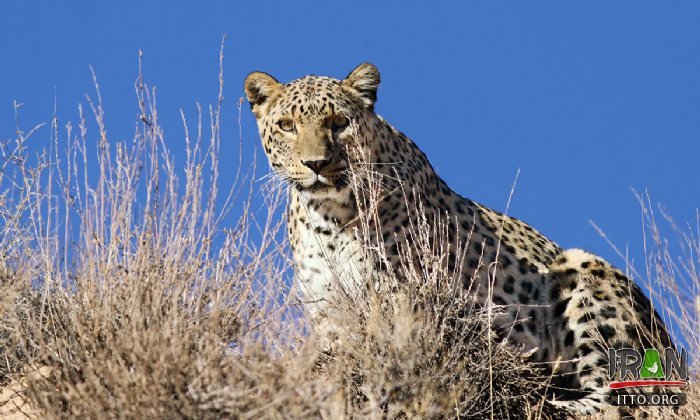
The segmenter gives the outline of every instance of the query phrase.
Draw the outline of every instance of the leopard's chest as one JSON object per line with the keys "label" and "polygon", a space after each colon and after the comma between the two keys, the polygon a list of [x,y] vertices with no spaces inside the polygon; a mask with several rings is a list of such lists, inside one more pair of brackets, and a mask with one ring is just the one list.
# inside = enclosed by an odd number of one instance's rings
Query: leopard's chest
{"label": "leopard's chest", "polygon": [[301,195],[293,198],[292,205],[298,204],[296,215],[290,215],[291,241],[298,285],[304,301],[308,303],[321,303],[336,293],[353,294],[363,285],[365,269],[361,242],[357,239],[355,230],[345,222],[351,219],[349,211],[334,203],[325,203],[318,205],[312,200],[305,200]]}

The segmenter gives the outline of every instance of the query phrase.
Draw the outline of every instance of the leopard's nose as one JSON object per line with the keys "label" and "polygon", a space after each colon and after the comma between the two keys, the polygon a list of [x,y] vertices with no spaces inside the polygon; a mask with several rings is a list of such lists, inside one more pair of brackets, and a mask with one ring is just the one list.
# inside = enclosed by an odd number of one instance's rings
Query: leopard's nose
{"label": "leopard's nose", "polygon": [[322,169],[327,166],[331,161],[331,159],[322,159],[320,160],[302,160],[302,163],[307,167],[311,169],[314,173],[319,174]]}

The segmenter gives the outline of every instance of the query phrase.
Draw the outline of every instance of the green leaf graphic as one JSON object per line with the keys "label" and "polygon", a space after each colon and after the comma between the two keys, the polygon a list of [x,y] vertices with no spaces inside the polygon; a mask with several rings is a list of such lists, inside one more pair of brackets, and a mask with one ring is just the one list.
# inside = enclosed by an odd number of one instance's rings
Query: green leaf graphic
{"label": "green leaf graphic", "polygon": [[645,352],[642,367],[640,371],[640,377],[643,379],[657,379],[665,377],[664,372],[658,351],[654,349],[646,349]]}

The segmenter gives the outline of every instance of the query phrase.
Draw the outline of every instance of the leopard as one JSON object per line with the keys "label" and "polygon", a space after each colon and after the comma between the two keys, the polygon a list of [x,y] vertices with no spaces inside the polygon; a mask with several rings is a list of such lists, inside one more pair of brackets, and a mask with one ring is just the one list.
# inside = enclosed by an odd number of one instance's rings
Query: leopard
{"label": "leopard", "polygon": [[[606,407],[609,393],[608,348],[663,348],[673,346],[667,329],[651,302],[634,281],[600,257],[579,249],[564,249],[526,223],[457,194],[440,177],[418,145],[374,111],[381,77],[377,66],[364,62],[342,79],[311,74],[284,84],[267,73],[256,71],[246,76],[244,87],[272,173],[288,185],[287,228],[297,281],[305,304],[318,309],[338,294],[351,295],[366,286],[366,279],[373,272],[400,264],[401,245],[418,223],[417,217],[433,222],[442,216],[450,239],[461,243],[447,249],[446,264],[474,294],[477,303],[502,309],[493,320],[494,330],[512,349],[553,372],[546,401],[572,413],[593,414]],[[356,223],[362,215],[365,191],[352,168],[367,168],[384,181],[377,183],[381,192],[374,205],[375,222],[369,234],[381,245],[387,264],[379,264],[366,258],[366,242]]]}

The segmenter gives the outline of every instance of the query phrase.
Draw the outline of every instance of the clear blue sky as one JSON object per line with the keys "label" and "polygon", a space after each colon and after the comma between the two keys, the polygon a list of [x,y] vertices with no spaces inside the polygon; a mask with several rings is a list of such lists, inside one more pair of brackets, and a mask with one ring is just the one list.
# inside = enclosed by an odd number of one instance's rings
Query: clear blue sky
{"label": "clear blue sky", "polygon": [[[587,222],[596,221],[618,245],[630,247],[631,255],[641,258],[640,210],[629,188],[649,189],[654,200],[663,203],[680,222],[693,220],[700,197],[700,1],[455,1],[411,2],[405,1],[273,2],[251,1],[102,1],[3,1],[0,13],[0,140],[14,137],[13,99],[25,104],[21,113],[25,128],[52,118],[55,100],[61,122],[77,119],[77,105],[92,88],[88,64],[93,66],[100,81],[110,137],[119,141],[132,136],[137,112],[133,86],[137,73],[137,50],[144,50],[146,80],[157,87],[160,114],[169,144],[175,151],[183,145],[179,107],[192,116],[197,101],[205,105],[216,101],[219,44],[223,33],[228,34],[225,63],[226,128],[224,153],[236,162],[238,129],[235,125],[235,103],[243,95],[242,82],[248,71],[263,70],[285,81],[310,73],[341,77],[365,60],[377,64],[383,77],[376,110],[423,148],[438,171],[455,190],[468,197],[503,211],[517,169],[521,171],[510,214],[525,220],[565,247],[582,247],[604,256],[618,265],[622,263]],[[246,111],[242,122],[246,148],[260,147],[253,117]],[[36,149],[47,146],[50,132],[46,128],[33,139]]]}

